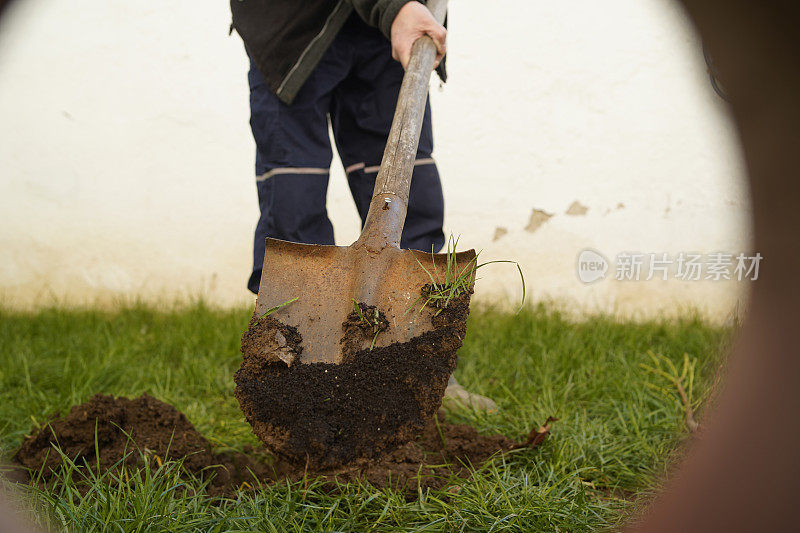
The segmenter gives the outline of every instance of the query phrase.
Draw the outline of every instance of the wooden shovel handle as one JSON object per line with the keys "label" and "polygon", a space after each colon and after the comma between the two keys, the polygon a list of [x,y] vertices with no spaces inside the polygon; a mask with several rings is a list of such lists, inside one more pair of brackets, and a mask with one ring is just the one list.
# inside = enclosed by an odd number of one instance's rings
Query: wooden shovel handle
{"label": "wooden shovel handle", "polygon": [[[412,47],[410,58],[402,83],[397,102],[395,114],[376,181],[372,199],[366,221],[359,241],[367,244],[369,248],[378,251],[387,245],[398,247],[406,215],[410,186],[428,93],[429,82],[437,52],[435,44],[429,36],[425,35],[416,40]],[[447,0],[429,0],[426,5],[440,24],[444,20]]]}

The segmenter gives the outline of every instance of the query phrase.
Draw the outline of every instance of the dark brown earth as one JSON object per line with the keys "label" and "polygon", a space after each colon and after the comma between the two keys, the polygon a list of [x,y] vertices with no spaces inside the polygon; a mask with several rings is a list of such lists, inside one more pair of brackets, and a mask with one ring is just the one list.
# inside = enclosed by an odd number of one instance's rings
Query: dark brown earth
{"label": "dark brown earth", "polygon": [[[286,459],[318,469],[328,469],[350,464],[357,460],[378,457],[412,440],[419,435],[439,408],[449,377],[455,368],[458,350],[465,336],[470,294],[465,293],[431,319],[435,329],[404,343],[359,350],[342,364],[294,364],[274,354],[276,329],[287,342],[281,349],[297,352],[301,343],[289,342],[291,329],[270,317],[252,320],[242,342],[243,364],[235,376],[235,394],[248,421],[269,450]],[[374,330],[359,326],[357,317],[344,322],[342,344],[346,347],[362,342]]]}
{"label": "dark brown earth", "polygon": [[388,330],[390,324],[384,313],[373,306],[362,303],[357,303],[358,309],[350,312],[342,326],[343,335],[340,341],[342,348],[342,362],[348,363],[353,361],[366,342],[371,345],[377,336]]}
{"label": "dark brown earth", "polygon": [[[346,468],[318,471],[280,460],[266,453],[246,448],[245,453],[215,453],[208,442],[192,425],[184,415],[171,406],[146,395],[132,400],[97,394],[86,403],[73,407],[67,415],[53,420],[26,439],[14,457],[15,462],[31,470],[34,476],[41,470],[43,484],[57,482],[61,458],[51,446],[57,442],[63,452],[78,464],[96,470],[98,455],[101,473],[118,464],[133,449],[126,462],[130,466],[141,465],[141,455],[136,449],[161,461],[165,459],[183,459],[186,470],[200,476],[214,475],[208,488],[213,495],[232,495],[238,489],[279,480],[299,480],[305,476],[321,477],[331,482],[325,485],[335,490],[334,481],[364,480],[379,488],[392,487],[414,497],[420,488],[443,488],[451,477],[465,478],[469,476],[468,464],[476,468],[493,455],[526,446],[499,435],[479,436],[474,428],[464,425],[452,425],[435,418],[414,441],[405,444],[377,460],[361,460]],[[95,428],[99,453],[95,453]]]}
{"label": "dark brown earth", "polygon": [[368,463],[365,467],[356,467],[327,475],[342,482],[362,479],[377,487],[391,487],[409,494],[417,494],[418,487],[436,489],[444,488],[450,481],[451,476],[464,479],[469,477],[469,467],[477,468],[493,455],[522,447],[507,437],[500,435],[485,436],[479,435],[473,427],[466,425],[453,425],[434,419],[417,439],[398,448],[379,459]]}
{"label": "dark brown earth", "polygon": [[88,465],[94,471],[104,472],[121,461],[130,467],[142,466],[142,454],[151,456],[155,465],[167,459],[183,459],[186,470],[202,477],[214,473],[210,488],[211,492],[221,492],[253,479],[248,470],[252,470],[260,477],[267,478],[277,475],[269,463],[246,454],[214,454],[208,441],[199,433],[183,414],[172,406],[145,394],[135,399],[119,398],[97,394],[84,404],[73,406],[66,416],[54,419],[25,440],[13,458],[16,463],[34,471],[42,470],[42,481],[46,484],[53,479],[63,459],[53,448],[54,444],[78,466]]}
{"label": "dark brown earth", "polygon": [[260,357],[243,360],[243,366],[255,363],[257,367],[266,362],[275,362],[282,361],[289,366],[302,352],[301,337],[296,328],[281,323],[271,316],[252,317],[248,329],[242,337],[241,349],[242,353],[259,353]]}

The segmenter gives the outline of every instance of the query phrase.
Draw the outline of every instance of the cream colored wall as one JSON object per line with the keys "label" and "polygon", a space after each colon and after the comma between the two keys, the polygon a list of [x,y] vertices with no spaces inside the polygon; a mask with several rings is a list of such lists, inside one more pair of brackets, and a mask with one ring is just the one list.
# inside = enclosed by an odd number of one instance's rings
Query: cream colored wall
{"label": "cream colored wall", "polygon": [[[743,284],[712,282],[579,282],[575,272],[576,255],[588,245],[612,258],[620,252],[738,251],[747,248],[747,200],[738,145],[723,105],[708,85],[700,46],[681,12],[666,0],[541,2],[456,0],[451,2],[448,68],[452,80],[441,90],[432,84],[437,159],[444,180],[447,230],[461,236],[461,244],[483,250],[483,259],[511,258],[522,263],[534,299],[557,299],[575,309],[605,309],[628,315],[651,315],[695,306],[714,318],[725,318],[744,292]],[[0,294],[7,304],[23,306],[51,303],[107,302],[132,297],[154,300],[201,295],[223,305],[253,301],[243,286],[250,269],[251,234],[257,215],[253,170],[254,145],[249,132],[245,56],[238,36],[228,37],[228,3],[179,0],[167,3],[72,0],[26,0],[15,6],[0,28]],[[354,240],[359,224],[337,161],[328,198],[338,244]],[[483,300],[515,299],[518,280],[512,267],[498,266],[484,269],[477,296]],[[583,215],[565,214],[574,201],[587,209]]]}

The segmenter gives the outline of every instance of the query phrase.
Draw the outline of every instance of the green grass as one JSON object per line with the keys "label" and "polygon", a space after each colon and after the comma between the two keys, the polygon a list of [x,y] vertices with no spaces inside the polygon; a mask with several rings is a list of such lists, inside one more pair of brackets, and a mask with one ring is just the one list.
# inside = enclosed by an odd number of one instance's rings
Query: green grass
{"label": "green grass", "polygon": [[[652,492],[687,432],[675,381],[686,368],[682,381],[696,409],[703,403],[731,330],[707,325],[698,319],[632,324],[601,317],[574,323],[540,306],[514,315],[487,310],[473,311],[456,376],[469,389],[495,398],[501,409],[496,415],[462,412],[452,417],[488,433],[499,432],[520,439],[549,416],[558,416],[550,437],[537,449],[517,452],[489,463],[455,493],[430,491],[409,503],[402,495],[361,484],[343,485],[337,495],[324,492],[314,483],[267,486],[229,501],[206,496],[201,483],[179,477],[179,464],[167,462],[152,475],[132,479],[115,488],[105,480],[96,480],[84,496],[70,483],[51,492],[30,488],[23,497],[54,527],[77,531],[357,531],[380,530],[446,531],[588,531],[613,527],[631,510],[634,496]],[[233,374],[239,365],[238,343],[252,310],[217,311],[200,304],[167,312],[136,306],[115,312],[48,309],[34,314],[0,311],[0,453],[10,455],[32,428],[98,392],[132,396],[146,392],[181,409],[216,446],[240,449],[256,442],[233,397]]]}
{"label": "green grass", "polygon": [[[525,279],[520,265],[516,261],[508,260],[495,260],[482,263],[478,262],[481,251],[477,252],[467,263],[459,266],[457,255],[457,247],[459,238],[450,234],[445,252],[444,271],[444,278],[441,282],[437,282],[437,278],[417,259],[418,264],[430,279],[430,283],[423,287],[423,294],[415,300],[406,312],[411,311],[421,302],[419,309],[420,313],[428,304],[437,310],[434,315],[440,314],[442,310],[448,307],[453,300],[471,291],[479,269],[492,264],[507,263],[514,264],[519,272],[521,285],[521,298],[519,311],[523,309],[525,302]],[[435,254],[430,254],[433,261],[432,271],[440,270],[435,263]]]}

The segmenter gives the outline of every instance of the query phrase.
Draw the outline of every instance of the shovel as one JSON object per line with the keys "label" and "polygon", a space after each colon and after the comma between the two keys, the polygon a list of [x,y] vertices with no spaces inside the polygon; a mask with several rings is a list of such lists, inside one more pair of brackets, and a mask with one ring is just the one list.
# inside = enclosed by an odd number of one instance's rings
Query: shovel
{"label": "shovel", "polygon": [[[237,400],[255,432],[272,451],[318,468],[333,467],[381,454],[413,438],[438,409],[466,329],[469,298],[474,282],[475,251],[441,254],[399,249],[399,244],[407,210],[410,186],[436,48],[431,38],[425,35],[415,42],[398,97],[396,110],[368,212],[360,237],[348,247],[301,244],[267,238],[260,285],[253,318],[242,342],[243,364],[235,376]],[[432,0],[426,4],[438,21],[443,21],[447,1]],[[450,289],[460,275],[462,287],[443,307],[441,293]]]}

